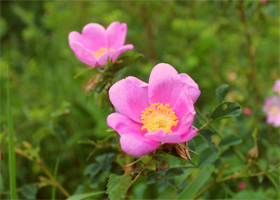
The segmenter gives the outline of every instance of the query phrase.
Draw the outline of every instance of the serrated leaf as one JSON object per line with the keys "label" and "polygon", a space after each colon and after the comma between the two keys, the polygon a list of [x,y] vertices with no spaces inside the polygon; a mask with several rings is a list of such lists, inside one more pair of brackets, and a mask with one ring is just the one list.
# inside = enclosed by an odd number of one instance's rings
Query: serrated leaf
{"label": "serrated leaf", "polygon": [[118,176],[114,174],[111,174],[109,178],[109,181],[107,186],[108,188],[106,192],[109,196],[108,196],[109,198],[114,200],[121,199],[121,196],[127,191],[129,187],[132,182],[131,178],[127,175],[125,174],[121,176]]}
{"label": "serrated leaf", "polygon": [[227,136],[220,141],[219,146],[222,147],[236,145],[241,143],[242,141],[242,139],[234,135],[229,135]]}
{"label": "serrated leaf", "polygon": [[207,148],[203,150],[200,154],[198,158],[198,166],[200,167],[205,166],[213,162],[218,158],[219,154],[219,152],[213,152],[213,151],[209,149],[211,148]]}
{"label": "serrated leaf", "polygon": [[29,185],[23,186],[21,191],[24,197],[26,197],[28,199],[36,199],[36,195],[38,190],[35,184],[31,184]]}
{"label": "serrated leaf", "polygon": [[157,178],[161,175],[157,172],[152,172],[148,173],[146,182],[147,184],[151,184],[155,183],[156,178]]}
{"label": "serrated leaf", "polygon": [[222,102],[224,99],[229,90],[229,86],[228,84],[224,84],[220,86],[216,89],[216,93],[217,99],[219,104],[222,103]]}
{"label": "serrated leaf", "polygon": [[219,151],[218,149],[211,140],[211,136],[214,134],[211,130],[207,129],[203,129],[201,130],[200,130],[199,134],[200,134],[202,138],[206,141],[211,150],[215,151],[213,152],[217,152]]}
{"label": "serrated leaf", "polygon": [[66,199],[69,200],[80,200],[88,198],[94,196],[102,194],[104,194],[107,192],[103,191],[97,191],[99,192],[94,192],[82,194],[74,195]]}
{"label": "serrated leaf", "polygon": [[[195,178],[195,179],[190,182],[188,186],[184,189],[176,199],[190,199],[194,197],[196,193],[200,190],[202,186],[204,186],[206,182],[211,175],[214,169],[214,166],[212,165],[208,165],[206,166],[205,166]],[[213,152],[212,150],[211,152]]]}
{"label": "serrated leaf", "polygon": [[210,117],[210,121],[218,120],[219,119],[235,117],[240,115],[242,111],[241,107],[238,103],[234,102],[224,102],[216,107],[212,113]]}

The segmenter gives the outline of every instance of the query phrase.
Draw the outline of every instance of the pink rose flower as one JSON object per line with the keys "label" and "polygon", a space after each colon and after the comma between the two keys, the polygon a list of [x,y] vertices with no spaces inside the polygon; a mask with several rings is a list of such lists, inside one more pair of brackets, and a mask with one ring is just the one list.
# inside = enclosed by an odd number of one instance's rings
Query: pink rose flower
{"label": "pink rose flower", "polygon": [[251,114],[251,110],[249,108],[245,107],[243,110],[243,113],[248,116],[252,115]]}
{"label": "pink rose flower", "polygon": [[123,53],[129,49],[133,49],[133,44],[124,45],[126,37],[127,30],[127,26],[125,23],[121,24],[118,22],[112,22],[105,31],[104,27],[96,23],[91,23],[86,25],[83,29],[81,34],[73,30],[69,35],[69,44],[71,48],[74,52],[78,59],[88,65],[93,67],[106,65],[108,57],[109,55],[112,62],[113,62],[117,59],[119,55]]}
{"label": "pink rose flower", "polygon": [[275,127],[280,127],[280,97],[278,95],[274,95],[265,99],[265,105],[263,106],[263,110],[267,116],[267,122],[268,124],[272,124]]}
{"label": "pink rose flower", "polygon": [[119,112],[110,114],[107,118],[107,125],[120,134],[120,142],[122,150],[128,154],[139,157],[150,153],[158,148],[159,142],[166,143],[181,143],[190,140],[194,137],[198,130],[191,127],[195,115],[194,104],[200,95],[200,91],[198,86],[189,75],[183,73],[179,74],[170,64],[160,63],[154,67],[150,75],[148,84],[134,77],[128,77],[117,82],[109,89],[109,96],[112,103]]}
{"label": "pink rose flower", "polygon": [[266,3],[266,0],[261,0],[261,4],[262,2],[263,4]]}
{"label": "pink rose flower", "polygon": [[274,85],[272,89],[273,89],[273,91],[277,92],[280,96],[280,79],[279,79],[277,80],[276,80]]}

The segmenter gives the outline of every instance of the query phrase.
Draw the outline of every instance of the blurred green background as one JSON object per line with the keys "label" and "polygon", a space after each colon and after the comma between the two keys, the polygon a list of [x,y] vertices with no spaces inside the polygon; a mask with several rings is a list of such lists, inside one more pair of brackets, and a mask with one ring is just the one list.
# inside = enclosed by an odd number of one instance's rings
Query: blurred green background
{"label": "blurred green background", "polygon": [[[279,150],[279,143],[277,129],[267,125],[262,110],[265,97],[272,94],[271,88],[279,75],[279,1],[244,1],[242,8],[239,1],[222,0],[220,1],[140,1],[135,2],[125,1],[5,1],[1,1],[1,61],[1,169],[2,191],[9,191],[7,136],[7,80],[9,76],[14,130],[18,146],[24,148],[23,140],[29,142],[40,154],[43,162],[48,169],[53,172],[56,160],[59,156],[60,162],[58,181],[72,194],[84,180],[83,171],[90,162],[86,158],[92,150],[91,146],[76,143],[83,138],[100,139],[111,134],[104,131],[107,129],[106,118],[111,110],[106,106],[101,106],[103,99],[90,97],[86,105],[82,88],[93,74],[84,74],[76,79],[72,78],[87,67],[77,59],[68,44],[68,34],[74,30],[80,32],[86,24],[94,22],[107,27],[112,21],[119,21],[128,25],[126,44],[134,44],[134,50],[126,52],[126,54],[141,53],[145,56],[125,69],[120,77],[133,76],[147,82],[151,69],[160,62],[168,63],[175,67],[179,73],[188,73],[198,84],[202,94],[195,105],[204,113],[210,112],[216,104],[215,88],[226,83],[231,87],[227,100],[236,101],[243,107],[252,109],[252,116],[241,115],[238,119],[231,120],[228,132],[233,132],[242,136],[247,145],[242,150],[245,155],[254,144],[250,136],[254,127],[259,130],[261,140],[266,141],[260,143],[260,154],[273,164],[279,162]],[[44,175],[39,166],[17,154],[17,187],[38,181],[38,177]],[[51,187],[44,187],[37,193],[37,198],[50,198]],[[273,187],[267,180],[264,187]]]}

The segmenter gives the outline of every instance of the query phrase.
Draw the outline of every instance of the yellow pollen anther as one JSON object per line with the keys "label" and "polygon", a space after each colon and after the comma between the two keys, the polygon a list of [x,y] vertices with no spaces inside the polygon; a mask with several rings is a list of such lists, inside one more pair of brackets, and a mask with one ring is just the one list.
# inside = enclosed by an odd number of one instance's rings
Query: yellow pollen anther
{"label": "yellow pollen anther", "polygon": [[143,111],[141,111],[142,115],[141,116],[142,121],[141,122],[143,123],[142,130],[146,128],[149,132],[156,132],[161,129],[163,129],[164,133],[172,133],[171,128],[174,126],[176,126],[179,120],[177,120],[178,118],[173,111],[172,108],[169,108],[169,104],[165,104],[165,105],[158,103],[154,103],[148,108],[147,108]]}
{"label": "yellow pollen anther", "polygon": [[95,56],[95,58],[101,57],[100,56],[103,54],[109,52],[116,51],[110,47],[109,49],[103,47],[99,47],[101,48],[97,51],[91,53]]}

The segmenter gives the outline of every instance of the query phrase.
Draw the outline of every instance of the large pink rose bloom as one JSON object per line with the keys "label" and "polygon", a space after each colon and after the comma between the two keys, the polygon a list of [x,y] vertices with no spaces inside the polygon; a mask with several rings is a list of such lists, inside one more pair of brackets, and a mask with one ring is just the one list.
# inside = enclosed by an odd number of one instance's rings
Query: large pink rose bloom
{"label": "large pink rose bloom", "polygon": [[274,95],[265,99],[265,105],[263,106],[263,110],[267,116],[267,122],[268,124],[272,124],[275,127],[280,127],[280,97],[278,95]]}
{"label": "large pink rose bloom", "polygon": [[180,143],[190,140],[194,137],[198,130],[191,127],[195,115],[194,104],[201,93],[198,86],[191,77],[184,73],[180,74],[169,64],[160,63],[154,67],[150,75],[148,84],[134,77],[128,77],[115,83],[109,90],[109,96],[112,103],[119,112],[110,114],[107,118],[107,125],[118,132],[121,137],[120,142],[122,150],[128,154],[139,157],[150,153],[158,148],[159,142],[166,143]]}
{"label": "large pink rose bloom", "polygon": [[106,65],[108,57],[109,55],[112,62],[113,62],[117,59],[119,55],[123,53],[129,49],[133,49],[133,45],[129,44],[128,45],[124,45],[126,37],[127,30],[127,26],[125,23],[121,24],[118,22],[112,22],[105,31],[104,27],[96,23],[91,23],[86,25],[83,29],[81,34],[75,31],[71,32],[69,35],[69,44],[71,48],[74,52],[78,59],[88,65],[93,67]]}

